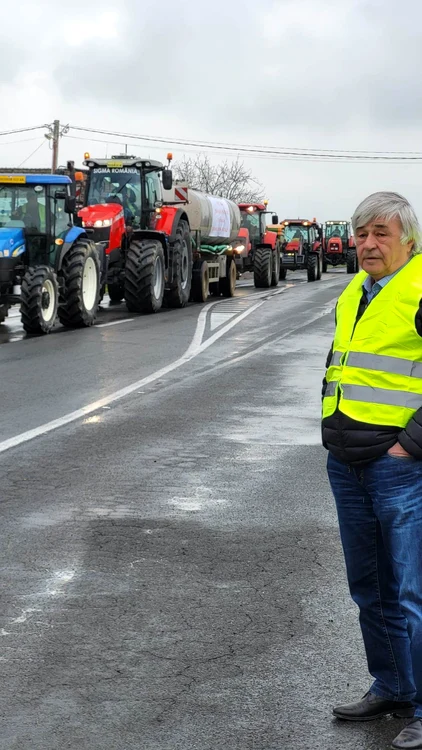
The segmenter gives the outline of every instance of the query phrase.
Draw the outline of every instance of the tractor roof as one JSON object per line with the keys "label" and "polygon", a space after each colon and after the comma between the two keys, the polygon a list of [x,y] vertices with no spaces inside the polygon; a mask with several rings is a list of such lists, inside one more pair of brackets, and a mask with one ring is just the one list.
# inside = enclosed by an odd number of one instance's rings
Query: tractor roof
{"label": "tractor roof", "polygon": [[265,211],[267,210],[267,206],[261,203],[239,203],[238,206],[240,210],[247,210],[248,208],[252,208],[256,210],[257,211]]}
{"label": "tractor roof", "polygon": [[349,225],[349,222],[344,220],[330,220],[325,222],[325,223],[329,225],[334,224],[338,225],[339,224]]}
{"label": "tractor roof", "polygon": [[0,173],[0,183],[13,184],[40,184],[66,185],[71,183],[71,179],[67,175],[49,174],[42,174],[24,173],[20,174],[12,173]]}
{"label": "tractor roof", "polygon": [[84,160],[84,165],[90,167],[104,167],[112,169],[119,169],[127,167],[150,167],[159,170],[163,169],[163,163],[149,159],[145,159],[141,157],[131,157],[127,158],[121,157],[114,158],[109,159],[105,158],[91,158]]}
{"label": "tractor roof", "polygon": [[294,224],[295,225],[300,225],[309,226],[318,224],[318,223],[315,219],[313,220],[303,219],[297,218],[299,219],[287,219],[282,221],[281,224],[286,225]]}

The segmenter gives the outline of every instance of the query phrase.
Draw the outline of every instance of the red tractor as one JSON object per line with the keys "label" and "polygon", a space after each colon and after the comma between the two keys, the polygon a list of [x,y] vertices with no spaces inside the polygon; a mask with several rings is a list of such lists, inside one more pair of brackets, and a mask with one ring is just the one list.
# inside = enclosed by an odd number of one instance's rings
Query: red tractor
{"label": "red tractor", "polygon": [[323,270],[326,271],[329,263],[334,267],[338,265],[346,264],[348,274],[355,274],[358,270],[358,265],[355,241],[353,236],[350,222],[344,221],[327,221],[325,224],[324,239],[324,265]]}
{"label": "red tractor", "polygon": [[[266,222],[268,201],[261,203],[238,203],[241,214],[241,227],[238,238],[241,243],[234,247],[234,256],[238,273],[252,271],[254,275],[254,283],[256,288],[267,288],[278,285],[280,274],[280,248],[277,235],[267,229]],[[273,214],[272,219],[274,224],[278,224],[278,217]]]}
{"label": "red tractor", "polygon": [[281,225],[281,263],[280,278],[285,279],[288,270],[306,270],[308,282],[320,280],[323,268],[323,249],[322,244],[323,240],[322,227],[315,219],[311,220],[294,219],[292,220],[284,220]]}
{"label": "red tractor", "polygon": [[[165,192],[172,190],[173,180],[171,170],[160,162],[136,157],[120,156],[109,159],[92,159],[87,153],[84,164],[88,169],[84,193],[84,207],[79,211],[78,216],[89,238],[104,245],[106,266],[104,274],[111,302],[121,302],[124,298],[129,312],[144,313],[155,312],[161,308],[164,298],[168,307],[184,307],[192,297],[196,301],[206,301],[210,289],[224,296],[233,296],[236,282],[236,268],[231,256],[230,238],[236,237],[240,221],[237,206],[233,205],[239,219],[233,233],[234,218],[230,224],[229,208],[225,207],[228,218],[226,222],[227,249],[218,256],[204,250],[207,227],[200,210],[197,218],[198,226],[190,218],[189,205],[167,205],[164,199]],[[211,222],[213,213],[208,211],[205,218]]]}

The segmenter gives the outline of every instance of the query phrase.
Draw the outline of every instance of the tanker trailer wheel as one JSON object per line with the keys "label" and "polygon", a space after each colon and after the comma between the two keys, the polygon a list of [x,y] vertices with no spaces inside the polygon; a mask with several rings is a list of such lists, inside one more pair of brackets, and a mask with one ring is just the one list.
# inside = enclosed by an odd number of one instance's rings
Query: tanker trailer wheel
{"label": "tanker trailer wheel", "polygon": [[48,334],[53,327],[56,319],[59,295],[57,278],[53,270],[47,266],[29,267],[22,280],[21,291],[21,301],[20,305],[22,324],[25,331],[31,334]]}
{"label": "tanker trailer wheel", "polygon": [[201,303],[206,302],[208,298],[210,289],[209,278],[209,271],[207,261],[196,261],[193,266],[192,281],[192,287],[191,296],[193,301]]}
{"label": "tanker trailer wheel", "polygon": [[229,256],[227,256],[226,261],[226,273],[225,277],[221,278],[220,277],[219,286],[220,291],[224,297],[233,297],[235,293],[237,276],[237,273],[235,261]]}
{"label": "tanker trailer wheel", "polygon": [[347,274],[355,274],[358,270],[358,264],[356,250],[355,248],[350,248],[347,253]]}
{"label": "tanker trailer wheel", "polygon": [[181,220],[177,228],[175,242],[169,247],[169,268],[172,269],[172,280],[171,288],[165,294],[165,300],[169,307],[178,308],[184,307],[188,302],[190,297],[192,281],[192,246],[190,232],[188,222]]}
{"label": "tanker trailer wheel", "polygon": [[125,297],[127,308],[130,312],[141,313],[156,313],[162,306],[165,282],[165,265],[163,248],[160,242],[153,240],[134,240],[131,244],[127,255],[125,271]]}
{"label": "tanker trailer wheel", "polygon": [[276,248],[273,252],[272,276],[271,281],[271,286],[276,287],[278,286],[280,275],[280,251]]}
{"label": "tanker trailer wheel", "polygon": [[74,328],[91,326],[95,321],[97,314],[101,289],[100,262],[97,250],[94,243],[86,239],[82,238],[76,241],[64,257],[61,272],[63,284],[58,311],[58,317],[64,326]]}
{"label": "tanker trailer wheel", "polygon": [[124,284],[117,282],[112,283],[108,283],[107,286],[108,294],[112,303],[119,303],[123,300],[124,296]]}
{"label": "tanker trailer wheel", "polygon": [[270,288],[272,280],[272,275],[273,255],[271,247],[259,247],[255,249],[254,262],[254,283],[256,288]]}
{"label": "tanker trailer wheel", "polygon": [[317,280],[317,258],[316,254],[312,253],[308,255],[307,266],[307,278],[308,282],[313,282]]}

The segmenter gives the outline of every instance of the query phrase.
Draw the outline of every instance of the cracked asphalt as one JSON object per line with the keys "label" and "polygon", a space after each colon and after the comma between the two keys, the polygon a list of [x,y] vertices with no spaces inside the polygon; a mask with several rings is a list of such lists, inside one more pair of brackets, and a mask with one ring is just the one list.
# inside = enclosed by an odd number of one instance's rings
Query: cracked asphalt
{"label": "cracked asphalt", "polygon": [[[325,452],[320,445],[319,418],[320,380],[333,329],[332,303],[347,281],[345,274],[329,274],[321,284],[299,283],[272,297],[188,363],[105,409],[0,454],[1,486],[0,750],[288,750],[385,750],[403,725],[399,720],[385,720],[363,725],[337,723],[331,716],[332,703],[361,697],[369,684],[354,604],[349,601],[333,501],[325,474]],[[4,383],[21,368],[24,387],[14,386],[11,404],[2,404],[4,436],[27,423],[40,424],[43,412],[54,419],[92,396],[97,382],[102,394],[129,381],[138,370],[150,372],[149,350],[157,367],[179,355],[184,324],[188,346],[200,307],[160,318],[135,320],[108,334],[86,331],[30,342],[20,341],[0,349],[0,373]],[[86,353],[89,339],[95,355],[76,361],[78,346]],[[31,364],[36,361],[35,399],[31,399]],[[128,362],[119,376],[123,351]],[[86,381],[81,389],[75,368]],[[36,356],[39,343],[45,357]]]}

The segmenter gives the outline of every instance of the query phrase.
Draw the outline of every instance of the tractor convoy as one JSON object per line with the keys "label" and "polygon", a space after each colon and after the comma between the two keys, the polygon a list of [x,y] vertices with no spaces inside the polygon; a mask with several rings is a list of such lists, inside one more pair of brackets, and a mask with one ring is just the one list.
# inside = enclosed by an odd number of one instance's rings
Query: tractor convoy
{"label": "tractor convoy", "polygon": [[47,334],[58,320],[67,328],[88,327],[95,322],[99,304],[106,291],[114,304],[124,300],[130,313],[155,313],[163,306],[181,308],[190,301],[205,302],[209,295],[231,297],[235,294],[236,280],[242,273],[252,272],[256,288],[270,288],[286,278],[287,270],[306,270],[308,281],[319,280],[329,264],[346,263],[348,274],[357,271],[356,251],[348,222],[326,222],[325,234],[316,220],[289,219],[279,223],[278,215],[272,214],[272,224],[267,227],[268,203],[237,203],[190,189],[187,183],[173,180],[170,153],[167,166],[157,161],[124,155],[97,160],[85,153],[84,172],[75,172],[72,165],[67,174],[0,174],[0,324],[13,304],[20,304],[22,324],[28,334]]}

